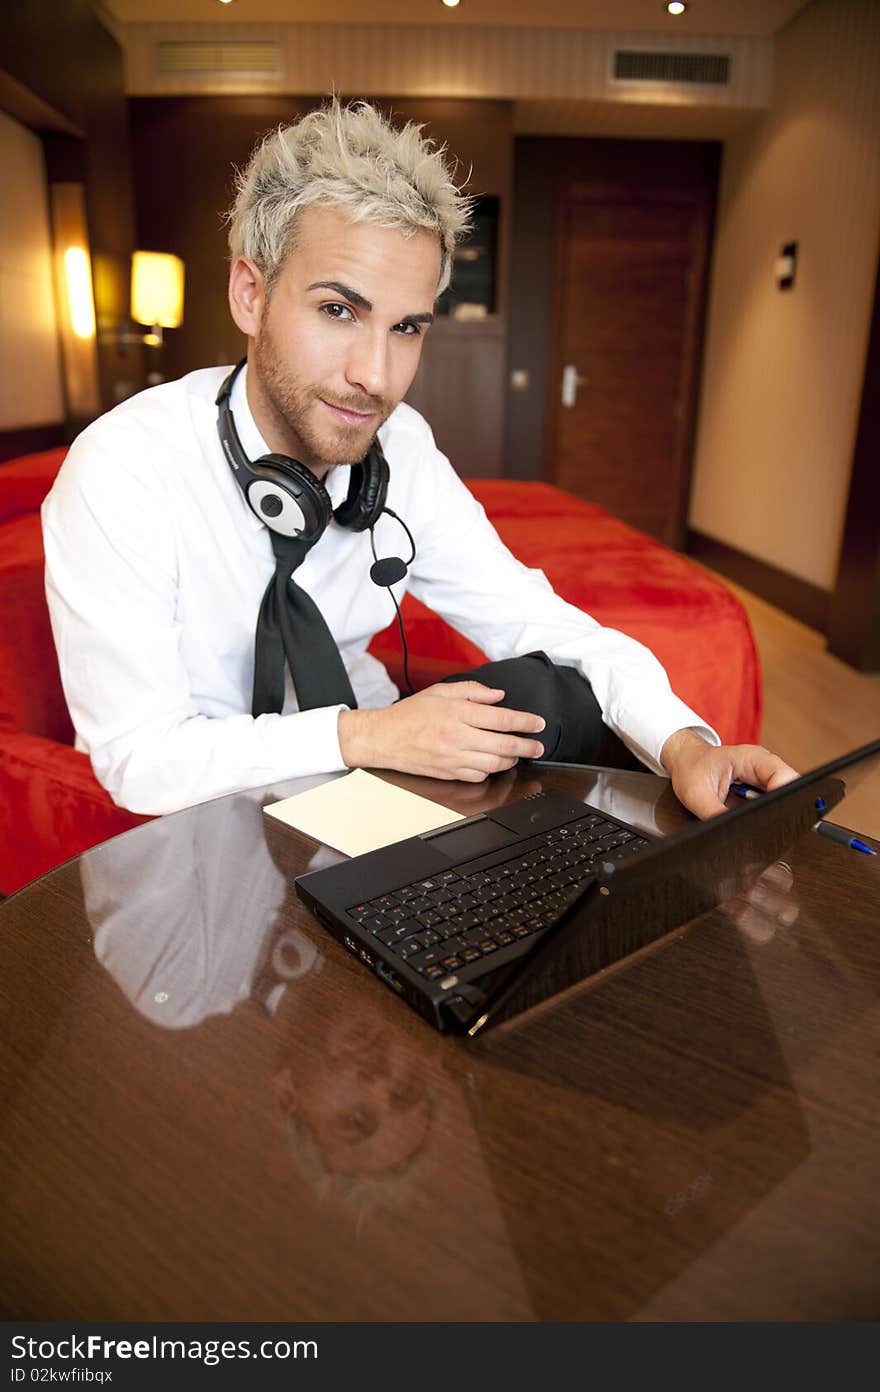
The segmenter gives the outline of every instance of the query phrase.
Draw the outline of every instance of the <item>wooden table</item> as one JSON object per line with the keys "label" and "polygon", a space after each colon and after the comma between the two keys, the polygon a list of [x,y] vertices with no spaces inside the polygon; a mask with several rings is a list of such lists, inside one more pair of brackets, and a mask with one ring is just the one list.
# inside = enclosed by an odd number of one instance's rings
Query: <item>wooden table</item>
{"label": "wooden table", "polygon": [[[138,828],[68,863],[0,906],[0,1083],[0,1308],[8,1320],[863,1320],[880,1314],[880,1009],[880,862],[808,834],[789,855],[794,884],[764,908],[737,903],[716,911],[539,1012],[469,1042],[436,1034],[339,948],[295,899],[292,876],[335,855],[260,813],[262,804],[306,785],[286,784],[213,802]],[[663,781],[649,775],[531,767],[478,787],[395,779],[466,813],[554,785],[649,828],[671,829],[683,816]]]}

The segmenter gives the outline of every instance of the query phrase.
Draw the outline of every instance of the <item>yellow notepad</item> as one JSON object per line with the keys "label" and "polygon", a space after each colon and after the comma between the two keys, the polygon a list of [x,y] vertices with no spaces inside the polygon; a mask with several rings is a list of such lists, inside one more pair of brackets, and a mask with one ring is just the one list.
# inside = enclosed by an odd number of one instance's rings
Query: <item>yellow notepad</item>
{"label": "yellow notepad", "polygon": [[463,819],[463,815],[419,795],[406,791],[358,768],[342,777],[264,807],[264,812],[349,856],[361,854]]}

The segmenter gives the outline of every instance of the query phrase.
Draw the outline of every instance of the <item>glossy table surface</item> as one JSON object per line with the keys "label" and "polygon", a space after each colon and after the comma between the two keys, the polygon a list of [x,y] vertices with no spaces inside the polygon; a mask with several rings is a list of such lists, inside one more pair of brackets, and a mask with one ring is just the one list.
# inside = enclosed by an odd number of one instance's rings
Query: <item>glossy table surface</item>
{"label": "glossy table surface", "polygon": [[[309,785],[292,783],[218,800],[138,828],[63,866],[0,906],[0,1309],[8,1320],[864,1320],[880,1315],[880,861],[806,834],[748,903],[738,899],[525,1017],[469,1041],[437,1034],[333,941],[295,898],[292,876],[338,857],[262,813],[262,805]],[[392,779],[466,813],[552,785],[647,828],[668,832],[684,818],[664,781],[645,774],[530,768],[478,787]]]}

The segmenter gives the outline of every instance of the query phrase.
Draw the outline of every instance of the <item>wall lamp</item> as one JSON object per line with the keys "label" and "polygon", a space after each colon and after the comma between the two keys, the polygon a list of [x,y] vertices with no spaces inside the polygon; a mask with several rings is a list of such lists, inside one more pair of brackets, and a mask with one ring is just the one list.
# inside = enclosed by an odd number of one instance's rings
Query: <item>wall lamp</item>
{"label": "wall lamp", "polygon": [[[163,329],[177,327],[183,322],[184,265],[179,257],[169,254],[141,251],[134,251],[132,258],[130,292],[130,318],[148,330],[144,332],[114,327],[112,319],[102,318],[98,325],[97,335],[100,342],[118,347],[123,356],[131,344],[163,345]],[[80,320],[85,325],[87,317],[86,299],[91,306],[91,337],[95,335],[94,305],[88,255],[81,251],[86,270],[84,270],[79,259],[72,259],[66,292],[71,317],[75,300],[80,306]],[[88,275],[88,289],[85,285],[86,271]],[[110,310],[115,318],[119,311]]]}
{"label": "wall lamp", "polygon": [[184,287],[185,274],[183,261],[176,255],[135,250],[132,260],[131,283],[131,317],[135,322],[149,327],[149,332],[143,335],[134,335],[135,339],[154,346],[162,345],[164,328],[178,328],[183,321]]}
{"label": "wall lamp", "polygon": [[147,332],[114,329],[100,330],[102,340],[124,347],[131,344],[144,344],[158,348],[164,341],[163,329],[179,327],[183,321],[184,283],[184,262],[176,255],[145,251],[135,251],[132,257],[130,291],[130,313],[132,321],[145,327]]}
{"label": "wall lamp", "polygon": [[50,186],[58,321],[64,385],[68,411],[73,418],[88,419],[97,414],[100,408],[95,312],[84,190],[80,183],[60,182]]}

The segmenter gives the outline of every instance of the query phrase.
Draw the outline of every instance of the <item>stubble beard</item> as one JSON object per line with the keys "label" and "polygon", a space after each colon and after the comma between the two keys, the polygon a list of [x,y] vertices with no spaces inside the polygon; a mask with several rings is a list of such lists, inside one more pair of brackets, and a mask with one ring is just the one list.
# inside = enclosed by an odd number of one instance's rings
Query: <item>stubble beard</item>
{"label": "stubble beard", "polygon": [[331,398],[332,404],[349,410],[378,413],[378,422],[367,435],[357,427],[329,423],[323,433],[313,424],[312,413],[323,413],[321,390],[301,382],[282,365],[270,332],[264,328],[254,342],[254,364],[260,383],[263,397],[274,418],[276,429],[283,435],[298,461],[321,473],[335,465],[354,465],[364,459],[381,425],[388,419],[395,405],[379,398],[352,396],[342,400]]}

